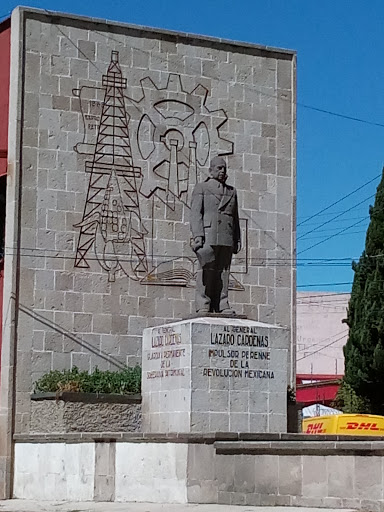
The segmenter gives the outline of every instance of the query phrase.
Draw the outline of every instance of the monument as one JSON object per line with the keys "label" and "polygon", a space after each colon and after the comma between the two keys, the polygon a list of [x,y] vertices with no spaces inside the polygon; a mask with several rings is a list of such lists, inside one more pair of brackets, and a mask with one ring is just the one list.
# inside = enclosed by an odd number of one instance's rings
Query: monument
{"label": "monument", "polygon": [[211,161],[209,169],[210,176],[203,183],[199,183],[195,186],[192,196],[190,221],[192,236],[191,246],[196,254],[199,264],[196,281],[196,295],[195,304],[197,313],[202,314],[212,312],[227,314],[235,314],[228,304],[228,294],[230,267],[232,256],[240,251],[241,246],[237,194],[234,188],[226,184],[227,176],[226,164],[224,158],[216,157]]}
{"label": "monument", "polygon": [[286,428],[287,366],[288,362],[289,332],[279,327],[238,317],[229,304],[228,297],[229,278],[232,255],[238,253],[241,246],[237,196],[235,188],[226,184],[227,168],[224,158],[216,157],[211,160],[208,177],[204,182],[196,184],[192,194],[190,224],[192,236],[191,246],[199,262],[196,279],[196,297],[195,301],[196,317],[151,328],[144,329],[143,338],[143,361],[142,398],[143,430],[149,432],[285,432]]}

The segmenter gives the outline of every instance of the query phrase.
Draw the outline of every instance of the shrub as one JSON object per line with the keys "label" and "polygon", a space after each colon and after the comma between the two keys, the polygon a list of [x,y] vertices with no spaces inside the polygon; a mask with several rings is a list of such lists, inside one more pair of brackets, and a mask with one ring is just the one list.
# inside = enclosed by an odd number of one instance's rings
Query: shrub
{"label": "shrub", "polygon": [[60,370],[51,371],[44,375],[34,383],[34,392],[58,392],[67,391],[91,393],[110,393],[119,394],[140,393],[141,389],[141,367],[137,365],[134,367],[127,367],[120,371],[103,371],[96,368],[91,374],[86,371],[80,371],[76,366],[69,370],[58,371]]}
{"label": "shrub", "polygon": [[357,394],[350,384],[342,380],[339,388],[334,402],[332,406],[346,413],[364,414],[371,413],[371,407],[369,401],[365,398],[358,395]]}

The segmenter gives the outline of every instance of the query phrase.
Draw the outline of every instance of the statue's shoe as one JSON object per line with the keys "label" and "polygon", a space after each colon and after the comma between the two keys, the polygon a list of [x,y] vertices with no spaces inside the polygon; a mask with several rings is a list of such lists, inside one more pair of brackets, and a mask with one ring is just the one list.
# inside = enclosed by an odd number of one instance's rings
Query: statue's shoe
{"label": "statue's shoe", "polygon": [[233,309],[227,308],[229,309],[225,309],[221,311],[220,310],[220,314],[227,315],[236,315],[236,313]]}

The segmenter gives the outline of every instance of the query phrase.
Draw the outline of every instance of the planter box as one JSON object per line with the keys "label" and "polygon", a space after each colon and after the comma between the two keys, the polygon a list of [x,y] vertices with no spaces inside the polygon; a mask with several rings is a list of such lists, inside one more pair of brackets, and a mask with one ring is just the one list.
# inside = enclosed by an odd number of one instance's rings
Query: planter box
{"label": "planter box", "polygon": [[31,433],[59,433],[82,432],[141,432],[141,395],[92,394],[86,393],[63,392],[58,394],[54,393],[38,393],[31,395]]}

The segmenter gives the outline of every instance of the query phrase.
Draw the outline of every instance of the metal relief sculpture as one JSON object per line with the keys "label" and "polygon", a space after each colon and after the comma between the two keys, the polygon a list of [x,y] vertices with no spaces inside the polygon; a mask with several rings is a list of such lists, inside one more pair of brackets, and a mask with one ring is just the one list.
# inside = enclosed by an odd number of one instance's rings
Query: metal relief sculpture
{"label": "metal relief sculpture", "polygon": [[[72,92],[79,98],[84,127],[83,141],[78,143],[74,149],[84,161],[85,170],[89,175],[89,182],[82,220],[75,227],[79,229],[75,267],[88,268],[91,260],[96,259],[108,273],[110,281],[115,280],[116,272],[122,271],[130,278],[149,284],[193,286],[196,274],[196,260],[191,252],[170,255],[158,254],[155,236],[157,223],[164,220],[164,214],[156,215],[156,205],[160,204],[175,215],[185,209],[189,211],[193,188],[202,179],[201,172],[212,154],[225,155],[233,153],[233,143],[221,135],[220,131],[228,119],[224,110],[209,110],[208,105],[209,90],[199,84],[189,92],[183,86],[180,76],[170,73],[165,87],[158,86],[147,76],[140,81],[141,96],[134,98],[127,94],[127,79],[122,75],[118,51],[112,51],[110,64],[100,87],[82,86]],[[231,289],[242,289],[242,285],[232,276],[230,283]]]}
{"label": "metal relief sculpture", "polygon": [[96,256],[103,268],[109,272],[109,279],[114,282],[116,270],[122,270],[131,278],[136,280],[145,276],[148,270],[146,258],[144,236],[146,232],[142,224],[139,201],[139,190],[142,177],[141,170],[133,165],[127,115],[123,91],[126,87],[126,80],[122,75],[118,61],[118,52],[112,52],[111,62],[106,75],[103,75],[102,85],[105,90],[92,161],[86,161],[86,171],[90,174],[88,191],[82,221],[74,227],[80,227],[75,266],[85,268],[90,267],[87,259],[90,249],[94,248]]}
{"label": "metal relief sculpture", "polygon": [[137,145],[141,158],[150,162],[149,180],[143,183],[141,193],[148,198],[154,194],[173,209],[178,199],[189,208],[192,189],[198,180],[199,169],[207,164],[211,151],[224,155],[233,153],[233,143],[220,136],[220,128],[228,121],[224,109],[212,111],[207,108],[208,90],[200,84],[189,93],[184,89],[179,75],[170,74],[166,86],[160,89],[148,76],[141,80],[142,97],[138,100],[129,99],[137,108],[132,111],[132,117],[139,112],[139,120],[136,133]]}

